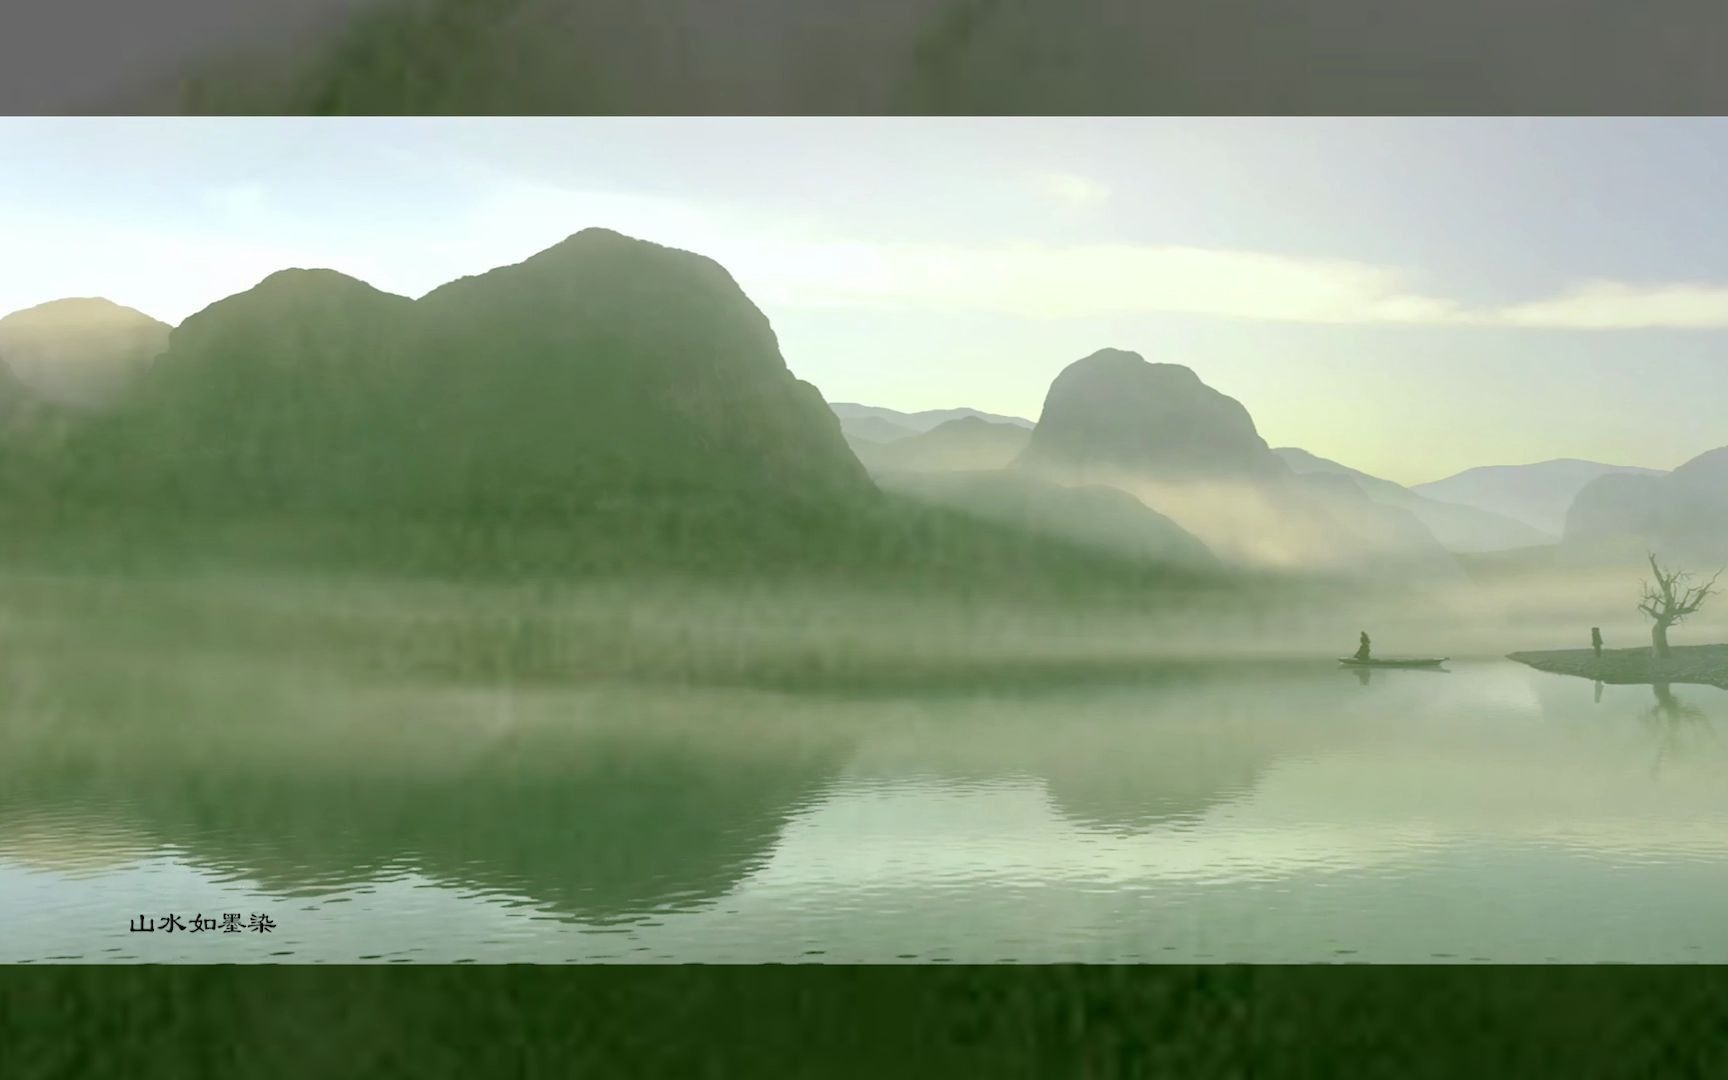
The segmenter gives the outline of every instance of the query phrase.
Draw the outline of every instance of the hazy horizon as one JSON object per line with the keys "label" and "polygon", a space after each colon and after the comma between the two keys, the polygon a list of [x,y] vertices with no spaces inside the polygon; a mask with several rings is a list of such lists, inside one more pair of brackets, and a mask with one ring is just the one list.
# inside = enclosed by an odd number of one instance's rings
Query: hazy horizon
{"label": "hazy horizon", "polygon": [[12,242],[0,266],[0,314],[71,296],[99,296],[173,323],[286,267],[329,267],[407,297],[527,257],[587,227],[603,227],[711,257],[727,268],[772,321],[788,365],[828,398],[909,411],[963,407],[1036,420],[1051,378],[1070,362],[1108,346],[1187,366],[1247,407],[1270,446],[1294,446],[1401,483],[1427,482],[1478,466],[1575,458],[1665,470],[1728,441],[1728,430],[1696,402],[1728,392],[1728,257],[1713,240],[1722,196],[1715,156],[1728,134],[1722,121],[1544,120],[486,119],[100,119],[0,120],[0,133],[23,166],[0,177],[0,223]]}

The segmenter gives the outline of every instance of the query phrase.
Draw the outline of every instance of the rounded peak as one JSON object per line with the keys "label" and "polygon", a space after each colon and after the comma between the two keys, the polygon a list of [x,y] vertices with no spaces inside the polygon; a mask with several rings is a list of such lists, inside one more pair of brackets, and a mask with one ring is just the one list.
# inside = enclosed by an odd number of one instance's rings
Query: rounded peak
{"label": "rounded peak", "polygon": [[1141,365],[1149,366],[1149,362],[1139,353],[1129,350],[1106,347],[1072,363],[1069,367],[1075,367],[1083,365],[1096,367],[1109,366],[1131,367]]}
{"label": "rounded peak", "polygon": [[608,243],[621,242],[645,244],[649,242],[622,233],[606,227],[590,226],[577,231],[560,243],[566,244],[579,243]]}
{"label": "rounded peak", "polygon": [[311,298],[362,296],[383,297],[393,296],[361,280],[335,270],[323,268],[288,268],[271,273],[251,288],[228,297],[210,306],[215,307],[242,300],[250,302],[271,301],[296,301]]}
{"label": "rounded peak", "polygon": [[609,229],[594,227],[583,230],[522,260],[448,282],[421,297],[421,303],[430,300],[436,304],[452,296],[469,295],[474,289],[519,288],[526,283],[558,283],[580,288],[617,287],[651,278],[662,287],[674,282],[724,290],[741,295],[741,289],[723,265],[704,255],[628,236]]}
{"label": "rounded peak", "polygon": [[1244,406],[1204,383],[1192,369],[1177,364],[1149,363],[1137,353],[1106,348],[1068,366],[1051,383],[1040,418],[1021,461],[1025,465],[1087,469],[1105,467],[1172,476],[1221,475],[1259,477],[1288,474],[1288,468],[1270,452]]}
{"label": "rounded peak", "polygon": [[608,269],[651,268],[658,274],[672,268],[706,277],[731,281],[731,275],[717,260],[703,254],[631,236],[604,227],[590,227],[576,233],[550,248],[530,257],[522,265],[603,262]]}
{"label": "rounded peak", "polygon": [[65,325],[99,323],[107,324],[128,323],[167,325],[145,313],[101,297],[71,297],[52,300],[0,317],[0,323],[9,326],[40,325]]}
{"label": "rounded peak", "polygon": [[384,292],[365,282],[334,270],[326,269],[290,268],[273,272],[251,288],[218,300],[191,316],[176,329],[176,334],[190,327],[202,326],[213,317],[232,318],[250,318],[266,312],[348,306],[370,302],[412,304],[407,298]]}
{"label": "rounded peak", "polygon": [[660,253],[680,255],[695,259],[704,258],[697,254],[624,234],[608,228],[598,226],[585,228],[531,257],[529,261],[554,254],[579,255],[619,252]]}
{"label": "rounded peak", "polygon": [[379,291],[366,282],[332,269],[322,268],[289,268],[270,273],[248,292],[287,290],[347,290],[362,289],[372,292]]}
{"label": "rounded peak", "polygon": [[1062,374],[1128,374],[1136,377],[1164,379],[1198,384],[1202,381],[1192,369],[1180,364],[1150,362],[1137,352],[1114,348],[1104,348],[1070,364]]}

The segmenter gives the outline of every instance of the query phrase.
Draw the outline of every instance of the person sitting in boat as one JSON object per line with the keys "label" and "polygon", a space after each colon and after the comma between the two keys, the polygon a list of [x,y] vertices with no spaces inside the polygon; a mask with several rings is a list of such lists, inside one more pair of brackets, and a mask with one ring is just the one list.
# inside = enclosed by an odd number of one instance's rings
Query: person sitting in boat
{"label": "person sitting in boat", "polygon": [[1359,639],[1359,646],[1354,655],[1354,659],[1363,662],[1370,660],[1371,649],[1369,636],[1365,631],[1361,631]]}

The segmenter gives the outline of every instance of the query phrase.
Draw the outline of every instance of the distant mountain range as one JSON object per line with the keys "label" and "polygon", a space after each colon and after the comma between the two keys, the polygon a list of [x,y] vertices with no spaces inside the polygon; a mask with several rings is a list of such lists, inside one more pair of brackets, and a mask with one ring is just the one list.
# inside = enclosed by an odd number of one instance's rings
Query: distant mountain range
{"label": "distant mountain range", "polygon": [[883,489],[928,505],[957,510],[976,518],[1119,557],[1215,570],[1218,564],[1205,545],[1174,522],[1127,493],[1104,485],[1074,486],[1052,483],[1009,469],[1028,444],[1034,426],[1031,421],[962,408],[910,413],[852,403],[835,403],[831,407],[840,418],[850,446]]}
{"label": "distant mountain range", "polygon": [[1558,459],[1531,464],[1476,467],[1438,481],[1414,485],[1409,490],[1430,499],[1477,508],[1517,520],[1556,538],[1564,532],[1568,510],[1579,491],[1599,477],[1612,474],[1653,476],[1661,473],[1657,470],[1572,459]]}
{"label": "distant mountain range", "polygon": [[1453,552],[1484,552],[1551,544],[1559,539],[1558,535],[1545,532],[1523,521],[1476,507],[1446,502],[1418,494],[1410,489],[1297,448],[1279,448],[1273,452],[1298,474],[1326,474],[1349,477],[1372,501],[1409,512],[1425,525],[1442,545]]}
{"label": "distant mountain range", "polygon": [[[205,308],[168,333],[166,346],[99,409],[65,410],[59,438],[39,438],[42,425],[21,425],[0,449],[0,508],[6,541],[41,533],[43,549],[56,550],[70,520],[127,558],[149,544],[206,558],[213,537],[238,537],[238,559],[262,552],[447,571],[500,567],[784,575],[806,569],[938,582],[1123,595],[1176,580],[1170,563],[1084,544],[1001,517],[880,490],[849,447],[821,394],[788,371],[768,321],[721,266],[700,256],[590,228],[517,264],[458,280],[411,301],[331,270],[287,269]],[[1,365],[0,408],[18,415],[38,409],[41,396]]]}
{"label": "distant mountain range", "polygon": [[[908,414],[849,403],[833,405],[855,454],[880,481],[900,473],[935,473],[1006,468],[1029,444],[1033,425],[1016,417],[995,423],[975,409],[945,410],[962,414],[962,419],[942,422],[920,434],[913,431],[912,423],[928,423],[929,414]],[[1513,519],[1474,508],[1423,498],[1404,487],[1295,448],[1282,448],[1272,451],[1297,475],[1332,474],[1347,476],[1375,503],[1411,512],[1447,550],[1459,552],[1493,551],[1554,543],[1560,538]],[[893,482],[897,488],[913,487],[928,493],[935,482],[914,485],[901,478]],[[893,423],[893,431],[879,432],[873,425]],[[898,424],[887,420],[887,414],[902,418]]]}
{"label": "distant mountain range", "polygon": [[1674,560],[1706,563],[1709,570],[1728,562],[1728,446],[1699,455],[1667,474],[1622,471],[1598,476],[1578,492],[1566,517],[1565,540],[1570,547],[1634,554],[1649,550]]}
{"label": "distant mountain range", "polygon": [[590,228],[519,263],[457,280],[413,301],[330,270],[285,269],[173,327],[101,299],[60,300],[0,320],[0,506],[11,514],[78,506],[144,512],[163,524],[275,514],[366,533],[368,522],[434,522],[477,552],[494,537],[538,532],[553,559],[580,552],[587,565],[626,565],[656,550],[673,564],[788,568],[799,560],[972,569],[1058,566],[1101,580],[1149,566],[1245,565],[1361,572],[1453,573],[1450,551],[1489,551],[1551,542],[1565,521],[1567,535],[1705,536],[1727,517],[1721,461],[1708,454],[1671,475],[1581,461],[1480,469],[1409,489],[1295,448],[1270,449],[1243,404],[1206,385],[1192,369],[1109,348],[1069,364],[1052,381],[1038,422],[965,408],[905,412],[855,403],[830,404],[788,370],[767,319],[719,264],[697,255]]}
{"label": "distant mountain range", "polygon": [[[1145,361],[1135,354],[1106,350],[1071,368],[1091,386],[1078,394],[1058,393],[1057,429],[1080,441],[1075,449],[1060,447],[1061,438],[1039,437],[1032,421],[963,408],[912,413],[854,403],[833,403],[850,446],[879,482],[926,497],[939,490],[952,495],[967,481],[914,480],[911,474],[970,473],[1005,468],[1016,461],[1036,469],[1044,458],[1067,458],[1060,471],[1084,476],[1096,470],[1145,473],[1150,461],[1164,481],[1189,474],[1239,479],[1246,474],[1264,479],[1278,474],[1241,403],[1211,393],[1191,370],[1175,365],[1152,365],[1152,379],[1139,378]],[[1552,545],[1561,539],[1568,509],[1579,491],[1600,475],[1658,476],[1657,470],[1570,460],[1472,469],[1451,478],[1410,488],[1292,446],[1270,450],[1271,456],[1302,481],[1311,496],[1351,499],[1352,488],[1376,505],[1410,516],[1448,552],[1481,553]],[[1112,368],[1138,386],[1139,398],[1121,396],[1126,388],[1099,372]],[[1409,540],[1417,535],[1407,520],[1391,527]],[[999,498],[1004,491],[994,478],[985,487]]]}
{"label": "distant mountain range", "polygon": [[1346,573],[1456,574],[1459,568],[1433,536],[1410,512],[1371,501],[1347,476],[1298,475],[1270,449],[1241,403],[1206,385],[1191,369],[1173,363],[1150,363],[1134,352],[1107,348],[1068,365],[1052,383],[1033,436],[1013,467],[1031,476],[1068,484],[1102,484],[1131,492],[1232,562]]}
{"label": "distant mountain range", "polygon": [[[974,414],[940,423],[925,431],[884,443],[848,433],[848,442],[863,464],[875,475],[891,472],[942,472],[1005,468],[1023,451],[1031,436],[1030,426],[986,420]],[[858,422],[869,423],[876,419],[867,417]]]}
{"label": "distant mountain range", "polygon": [[[1661,490],[1638,482],[1667,475],[1660,470],[1571,459],[1473,468],[1444,479],[1407,487],[1292,446],[1270,452],[1297,476],[1346,476],[1371,502],[1412,515],[1450,552],[1479,553],[1551,545],[1567,534],[1599,535],[1606,529],[1637,530],[1614,516],[1639,516],[1642,494]],[[854,403],[831,404],[855,453],[874,475],[1002,468],[1035,441],[1033,421],[963,408],[912,413]],[[1217,446],[1230,446],[1230,436],[1209,451],[1206,443],[1234,431],[1236,461],[1257,460],[1260,452],[1243,433],[1253,425],[1245,410],[1202,397],[1202,409],[1222,410],[1210,418],[1162,391],[1132,405],[1109,401],[1105,390],[1103,399],[1078,406],[1080,413],[1095,418],[1117,409],[1135,420],[1112,428],[1127,443],[1110,451],[1093,445],[1086,452],[1105,462],[1141,454],[1157,460],[1165,472],[1186,460],[1218,467]],[[1569,530],[1567,518],[1579,493],[1591,489],[1579,522]],[[1167,377],[1179,383],[1198,383],[1198,376],[1176,365],[1158,365],[1176,369]],[[1032,463],[1053,450],[1047,440],[1027,459]],[[1076,422],[1069,429],[1084,436],[1086,423]],[[1602,477],[1626,478],[1593,488]],[[1103,356],[1138,357],[1108,349]],[[1161,408],[1176,412],[1160,420]],[[1140,451],[1128,448],[1139,439]]]}
{"label": "distant mountain range", "polygon": [[843,402],[830,403],[831,410],[840,418],[843,431],[851,438],[862,438],[886,443],[928,432],[937,427],[955,420],[974,419],[1031,430],[1034,422],[1023,418],[990,413],[968,408],[935,409],[909,413],[882,407]]}

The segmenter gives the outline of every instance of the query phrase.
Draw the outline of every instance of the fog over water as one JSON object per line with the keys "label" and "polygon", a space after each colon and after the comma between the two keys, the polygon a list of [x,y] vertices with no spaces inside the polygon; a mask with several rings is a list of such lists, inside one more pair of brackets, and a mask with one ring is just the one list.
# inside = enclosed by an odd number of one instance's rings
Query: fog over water
{"label": "fog over water", "polygon": [[[559,617],[619,636],[608,670],[564,678],[534,669],[519,598],[240,581],[106,593],[37,580],[7,584],[0,731],[0,902],[7,960],[490,961],[1514,960],[1724,960],[1728,945],[1709,899],[1728,878],[1720,724],[1728,720],[1728,690],[1675,686],[1666,705],[1645,686],[1600,687],[1493,659],[1455,661],[1449,672],[1343,672],[1319,660],[1350,645],[1324,638],[1319,611],[1240,635],[1252,652],[1299,625],[1308,636],[1305,660],[1154,661],[1159,629],[1000,608],[947,611],[892,596],[739,602],[739,597],[552,593],[528,622]],[[135,915],[268,913],[279,930],[233,937],[129,932]],[[462,654],[500,653],[462,673],[425,640],[459,631]],[[1202,618],[1212,635],[1169,648],[1171,655],[1215,652],[1223,626]],[[395,650],[351,649],[357,619]],[[655,672],[677,649],[678,680]]]}

